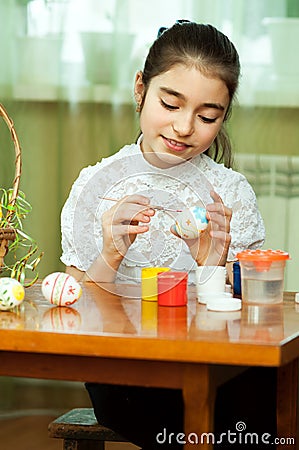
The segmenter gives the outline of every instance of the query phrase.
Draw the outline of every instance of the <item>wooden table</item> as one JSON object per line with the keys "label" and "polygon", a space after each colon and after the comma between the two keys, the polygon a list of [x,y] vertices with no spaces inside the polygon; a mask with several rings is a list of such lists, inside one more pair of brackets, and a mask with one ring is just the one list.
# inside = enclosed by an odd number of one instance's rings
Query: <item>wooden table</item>
{"label": "wooden table", "polygon": [[[140,286],[135,286],[83,283],[83,295],[73,307],[65,308],[53,307],[42,296],[39,282],[26,290],[26,299],[16,312],[0,312],[0,375],[65,380],[98,382],[160,387],[182,388],[185,405],[185,418],[186,450],[198,447],[188,442],[189,433],[207,433],[212,431],[214,397],[216,386],[231,374],[233,368],[256,366],[277,367],[278,374],[277,391],[278,395],[277,404],[278,436],[296,438],[298,363],[299,351],[299,312],[292,293],[286,293],[284,305],[262,306],[243,306],[242,312],[222,313],[207,311],[205,306],[197,303],[194,292],[190,287],[188,307],[158,307],[156,303],[140,301]],[[211,448],[207,438],[200,449]],[[286,448],[297,448],[295,442]],[[285,443],[276,448],[285,448]]]}

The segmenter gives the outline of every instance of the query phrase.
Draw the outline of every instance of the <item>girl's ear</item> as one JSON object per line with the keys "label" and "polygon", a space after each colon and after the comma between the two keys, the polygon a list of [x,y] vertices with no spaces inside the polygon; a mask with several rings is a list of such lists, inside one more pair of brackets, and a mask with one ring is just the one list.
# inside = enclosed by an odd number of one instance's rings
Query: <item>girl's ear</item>
{"label": "girl's ear", "polygon": [[136,75],[134,89],[134,93],[136,104],[140,106],[142,102],[144,94],[144,90],[143,77],[142,71],[139,71]]}

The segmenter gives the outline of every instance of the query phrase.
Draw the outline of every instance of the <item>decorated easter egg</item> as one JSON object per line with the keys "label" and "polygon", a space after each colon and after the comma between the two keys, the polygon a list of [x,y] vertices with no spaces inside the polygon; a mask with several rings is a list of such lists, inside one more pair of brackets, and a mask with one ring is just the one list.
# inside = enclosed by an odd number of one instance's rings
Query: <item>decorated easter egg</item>
{"label": "decorated easter egg", "polygon": [[15,279],[8,277],[2,277],[0,280],[0,310],[9,310],[20,304],[23,300],[25,296],[25,291],[23,286],[20,282]]}
{"label": "decorated easter egg", "polygon": [[42,292],[45,298],[51,303],[57,306],[69,306],[73,304],[81,297],[82,291],[80,284],[76,281],[74,277],[63,272],[55,272],[50,274],[43,280],[42,285]]}
{"label": "decorated easter egg", "polygon": [[175,229],[177,233],[184,239],[193,239],[198,237],[202,231],[206,229],[208,225],[208,221],[206,217],[206,208],[195,206],[187,209],[185,209],[180,213],[179,213],[176,219],[175,225]]}

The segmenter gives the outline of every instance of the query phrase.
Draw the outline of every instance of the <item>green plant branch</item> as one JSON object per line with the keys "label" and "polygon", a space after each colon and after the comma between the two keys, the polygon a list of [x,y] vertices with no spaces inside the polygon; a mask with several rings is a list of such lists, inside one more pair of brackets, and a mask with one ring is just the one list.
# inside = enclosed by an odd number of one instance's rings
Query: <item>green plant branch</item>
{"label": "green plant branch", "polygon": [[13,254],[15,261],[11,264],[8,265],[4,262],[2,267],[0,267],[0,272],[3,273],[9,272],[11,278],[15,278],[16,279],[26,286],[32,285],[38,279],[38,272],[26,285],[27,274],[28,270],[35,272],[43,253],[33,259],[33,257],[38,250],[36,242],[23,230],[23,221],[31,211],[32,207],[25,198],[25,194],[20,191],[12,205],[11,201],[13,189],[6,190],[2,188],[0,190],[0,228],[13,228],[15,232],[15,239],[8,244],[8,253]]}

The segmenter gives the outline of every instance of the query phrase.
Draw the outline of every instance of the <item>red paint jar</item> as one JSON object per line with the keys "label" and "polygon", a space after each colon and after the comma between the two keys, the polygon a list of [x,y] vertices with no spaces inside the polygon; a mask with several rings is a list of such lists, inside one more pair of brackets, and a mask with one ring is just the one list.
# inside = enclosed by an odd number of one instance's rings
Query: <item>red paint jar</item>
{"label": "red paint jar", "polygon": [[187,303],[187,284],[188,276],[187,272],[175,272],[170,271],[161,273],[157,274],[158,288],[158,306],[185,306]]}

